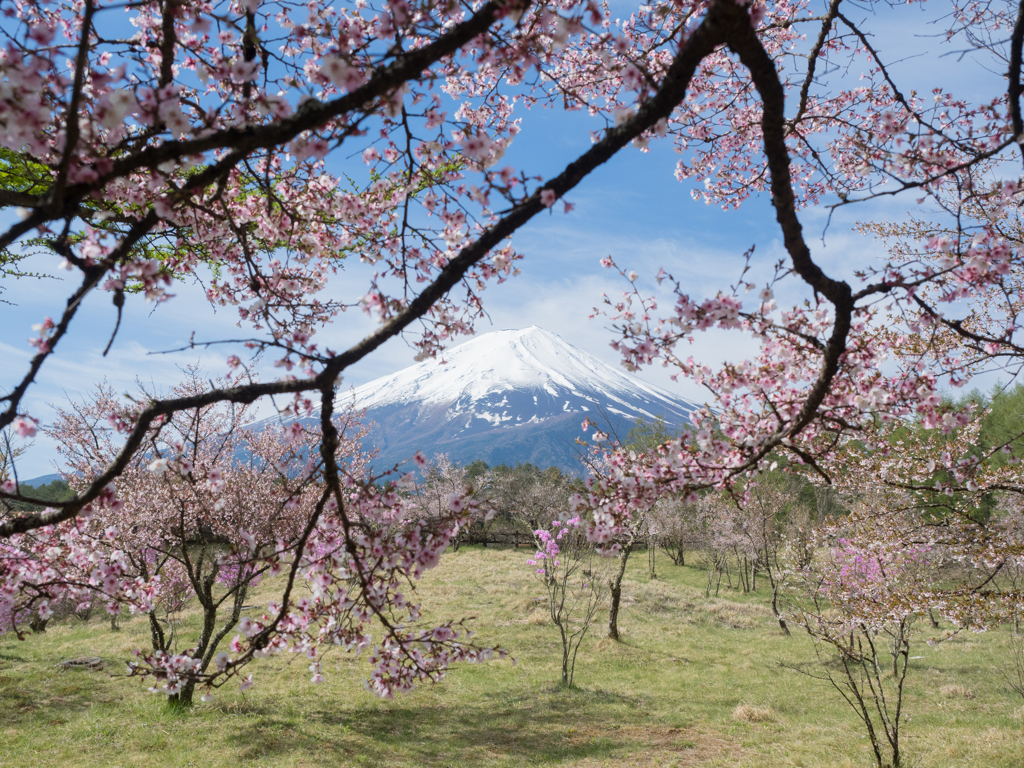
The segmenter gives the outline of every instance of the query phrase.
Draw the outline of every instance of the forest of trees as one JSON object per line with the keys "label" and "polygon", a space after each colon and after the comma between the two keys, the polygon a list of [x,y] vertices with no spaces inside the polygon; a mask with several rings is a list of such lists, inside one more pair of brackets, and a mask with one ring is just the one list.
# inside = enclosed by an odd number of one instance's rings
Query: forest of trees
{"label": "forest of trees", "polygon": [[[18,501],[10,502],[9,507],[10,511],[39,511],[55,502],[69,501],[75,495],[65,479],[54,479],[47,483],[34,486],[29,494],[33,498],[39,501],[35,504],[25,501]],[[7,478],[0,477],[0,483]]]}

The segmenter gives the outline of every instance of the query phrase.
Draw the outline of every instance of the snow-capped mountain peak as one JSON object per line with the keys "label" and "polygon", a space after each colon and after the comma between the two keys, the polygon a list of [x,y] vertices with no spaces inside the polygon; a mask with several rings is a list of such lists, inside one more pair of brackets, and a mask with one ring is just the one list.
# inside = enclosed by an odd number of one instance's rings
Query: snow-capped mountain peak
{"label": "snow-capped mountain peak", "polygon": [[696,405],[612,367],[569,344],[551,332],[534,326],[520,330],[504,330],[481,335],[446,352],[443,362],[428,360],[338,395],[337,406],[363,410],[376,424],[368,439],[382,452],[381,464],[403,460],[419,449],[428,454],[447,452],[453,460],[468,462],[480,457],[491,464],[527,461],[543,466],[554,464],[571,469],[575,462],[574,438],[581,435],[580,423],[586,414],[600,426],[607,425],[624,435],[639,416],[649,421],[661,416],[672,429],[683,429]]}

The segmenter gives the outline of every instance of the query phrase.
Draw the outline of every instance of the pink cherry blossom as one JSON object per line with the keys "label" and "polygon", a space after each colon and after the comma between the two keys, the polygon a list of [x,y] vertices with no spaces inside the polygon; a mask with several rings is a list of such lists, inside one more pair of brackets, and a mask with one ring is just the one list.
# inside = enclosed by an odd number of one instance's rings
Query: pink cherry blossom
{"label": "pink cherry blossom", "polygon": [[26,439],[36,437],[38,424],[28,416],[24,417],[20,417],[14,420],[14,429],[16,434],[21,438]]}

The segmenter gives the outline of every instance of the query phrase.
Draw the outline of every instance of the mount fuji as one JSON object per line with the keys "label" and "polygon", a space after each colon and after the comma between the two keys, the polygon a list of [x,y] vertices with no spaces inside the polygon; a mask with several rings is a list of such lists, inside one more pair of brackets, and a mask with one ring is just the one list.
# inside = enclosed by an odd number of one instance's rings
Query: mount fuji
{"label": "mount fuji", "polygon": [[378,469],[405,461],[419,449],[429,456],[445,452],[456,463],[465,464],[479,458],[491,465],[529,462],[542,467],[554,465],[574,474],[581,472],[575,438],[583,436],[581,421],[588,416],[600,429],[611,429],[623,439],[638,417],[651,422],[660,416],[672,432],[684,429],[697,405],[611,367],[541,328],[533,327],[522,330],[503,330],[482,335],[446,352],[443,365],[431,359],[337,395],[336,408],[362,410],[373,426],[364,443],[380,452],[374,464]]}

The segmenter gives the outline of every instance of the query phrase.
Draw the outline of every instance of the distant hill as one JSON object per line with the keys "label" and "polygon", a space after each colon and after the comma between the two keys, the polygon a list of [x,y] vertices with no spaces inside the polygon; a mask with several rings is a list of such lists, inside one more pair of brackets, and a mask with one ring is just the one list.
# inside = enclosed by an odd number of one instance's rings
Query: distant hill
{"label": "distant hill", "polygon": [[12,502],[9,507],[16,511],[32,511],[41,509],[50,503],[70,500],[74,495],[66,482],[62,479],[58,473],[20,482],[23,495],[39,500],[40,504],[31,504],[27,502]]}
{"label": "distant hill", "polygon": [[34,478],[20,481],[21,484],[33,487],[37,487],[50,484],[51,482],[61,480],[61,475],[57,473],[53,473]]}
{"label": "distant hill", "polygon": [[543,329],[532,327],[522,330],[504,330],[483,335],[445,352],[445,365],[431,359],[338,395],[335,408],[366,409],[366,419],[375,423],[365,443],[381,450],[375,466],[380,469],[408,459],[418,449],[429,455],[445,452],[456,463],[467,464],[479,458],[491,465],[527,462],[543,467],[554,465],[569,473],[581,474],[575,439],[584,435],[580,424],[586,416],[599,425],[607,425],[623,438],[639,417],[651,422],[660,416],[671,432],[687,428],[690,415],[698,405],[611,367]]}

